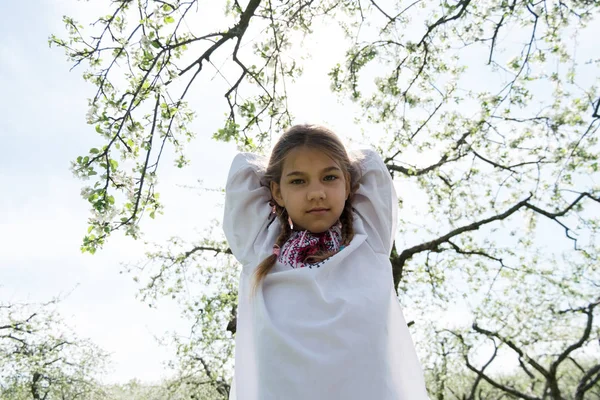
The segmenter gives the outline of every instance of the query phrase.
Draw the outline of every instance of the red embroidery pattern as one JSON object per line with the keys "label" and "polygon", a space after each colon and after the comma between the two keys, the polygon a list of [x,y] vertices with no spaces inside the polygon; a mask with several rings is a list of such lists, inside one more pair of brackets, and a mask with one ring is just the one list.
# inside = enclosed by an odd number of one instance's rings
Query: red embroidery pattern
{"label": "red embroidery pattern", "polygon": [[280,262],[293,268],[298,268],[307,267],[312,268],[319,267],[324,261],[316,263],[305,263],[306,258],[323,251],[327,251],[336,252],[340,250],[341,236],[341,225],[337,224],[325,232],[316,234],[305,231],[294,231],[286,243],[282,247],[278,259]]}

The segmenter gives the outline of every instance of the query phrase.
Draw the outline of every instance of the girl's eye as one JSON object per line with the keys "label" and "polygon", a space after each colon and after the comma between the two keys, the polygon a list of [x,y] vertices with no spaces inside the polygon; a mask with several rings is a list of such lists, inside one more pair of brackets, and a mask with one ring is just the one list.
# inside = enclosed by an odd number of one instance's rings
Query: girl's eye
{"label": "girl's eye", "polygon": [[298,185],[303,183],[305,181],[301,179],[295,179],[291,181],[290,184],[294,185]]}
{"label": "girl's eye", "polygon": [[325,181],[333,181],[337,179],[338,179],[338,177],[334,175],[329,175],[324,178]]}

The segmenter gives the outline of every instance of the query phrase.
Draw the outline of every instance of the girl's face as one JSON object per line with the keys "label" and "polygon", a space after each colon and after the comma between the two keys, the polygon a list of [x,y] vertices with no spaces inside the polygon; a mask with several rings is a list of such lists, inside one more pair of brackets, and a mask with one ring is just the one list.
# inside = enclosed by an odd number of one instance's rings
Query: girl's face
{"label": "girl's face", "polygon": [[280,182],[271,182],[271,192],[274,200],[282,207],[286,209],[294,224],[294,228],[307,230],[313,233],[324,232],[336,223],[341,215],[350,192],[350,183],[340,164],[321,151],[316,149],[305,147],[300,147],[290,151],[285,158]]}

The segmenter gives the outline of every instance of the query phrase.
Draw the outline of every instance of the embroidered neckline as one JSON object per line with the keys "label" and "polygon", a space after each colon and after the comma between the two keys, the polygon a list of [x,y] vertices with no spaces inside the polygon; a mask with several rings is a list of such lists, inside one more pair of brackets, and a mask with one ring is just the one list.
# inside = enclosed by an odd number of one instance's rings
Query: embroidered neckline
{"label": "embroidered neckline", "polygon": [[290,237],[278,252],[278,261],[293,268],[300,268],[307,267],[312,268],[319,267],[325,260],[314,263],[309,263],[305,262],[306,258],[321,252],[329,252],[336,253],[342,250],[345,246],[341,246],[341,224],[338,223],[325,232],[315,234],[305,230],[293,232]]}

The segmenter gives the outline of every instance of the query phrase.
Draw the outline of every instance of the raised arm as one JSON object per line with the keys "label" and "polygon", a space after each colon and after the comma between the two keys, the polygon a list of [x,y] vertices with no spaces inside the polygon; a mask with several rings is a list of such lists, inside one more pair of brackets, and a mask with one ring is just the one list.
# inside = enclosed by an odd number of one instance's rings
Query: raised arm
{"label": "raised arm", "polygon": [[239,153],[234,159],[230,169],[226,186],[225,207],[223,225],[224,232],[234,256],[244,265],[249,264],[256,256],[256,243],[265,239],[267,225],[269,221],[270,207],[268,203],[271,197],[269,189],[261,184],[262,175],[258,165],[263,157],[250,153]]}
{"label": "raised arm", "polygon": [[368,236],[367,241],[376,252],[390,255],[396,231],[398,200],[389,171],[378,153],[372,150],[361,150],[357,152],[360,163],[362,175],[359,183],[359,187],[353,199],[353,206],[356,212],[363,222]]}

